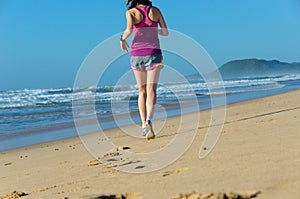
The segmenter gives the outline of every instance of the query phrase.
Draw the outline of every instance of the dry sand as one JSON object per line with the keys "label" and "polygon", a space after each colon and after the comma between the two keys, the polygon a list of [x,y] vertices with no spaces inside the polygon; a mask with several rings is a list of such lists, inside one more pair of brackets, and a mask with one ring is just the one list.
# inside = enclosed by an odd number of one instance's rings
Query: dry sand
{"label": "dry sand", "polygon": [[[0,196],[8,198],[16,198],[19,192],[24,192],[22,198],[44,199],[83,198],[143,198],[148,199],[193,198],[240,198],[277,199],[299,199],[300,193],[300,89],[292,92],[234,104],[227,106],[227,117],[221,137],[212,152],[205,158],[201,160],[198,157],[199,149],[206,133],[210,119],[210,110],[183,116],[190,117],[201,115],[201,119],[195,140],[191,146],[183,156],[169,166],[158,171],[144,174],[133,174],[117,171],[118,164],[108,166],[101,163],[92,156],[86,149],[79,138],[73,138],[0,152]],[[154,141],[148,141],[140,139],[132,139],[117,129],[112,129],[105,132],[116,145],[129,147],[119,149],[135,152],[146,152],[163,147],[173,138],[180,117],[167,118],[163,129]]]}

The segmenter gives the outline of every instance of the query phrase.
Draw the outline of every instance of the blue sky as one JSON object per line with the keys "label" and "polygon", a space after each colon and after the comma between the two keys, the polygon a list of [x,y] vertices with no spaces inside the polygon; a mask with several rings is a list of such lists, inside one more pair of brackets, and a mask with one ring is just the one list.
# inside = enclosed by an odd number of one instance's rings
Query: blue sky
{"label": "blue sky", "polygon": [[[29,88],[49,88],[72,87],[77,72],[82,62],[91,50],[101,42],[113,35],[123,31],[125,27],[125,0],[86,0],[0,0],[0,90],[9,90]],[[153,4],[160,7],[166,19],[169,28],[179,31],[193,38],[203,46],[212,57],[218,66],[220,66],[230,60],[248,58],[275,59],[288,62],[300,62],[300,0],[201,0],[179,1],[153,0]]]}

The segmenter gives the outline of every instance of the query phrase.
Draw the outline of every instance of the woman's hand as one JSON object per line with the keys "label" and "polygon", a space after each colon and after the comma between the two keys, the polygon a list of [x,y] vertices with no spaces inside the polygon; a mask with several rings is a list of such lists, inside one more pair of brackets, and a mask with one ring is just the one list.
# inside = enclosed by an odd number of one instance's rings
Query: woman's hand
{"label": "woman's hand", "polygon": [[128,52],[129,45],[128,44],[126,40],[122,40],[121,39],[120,44],[122,51],[127,52]]}

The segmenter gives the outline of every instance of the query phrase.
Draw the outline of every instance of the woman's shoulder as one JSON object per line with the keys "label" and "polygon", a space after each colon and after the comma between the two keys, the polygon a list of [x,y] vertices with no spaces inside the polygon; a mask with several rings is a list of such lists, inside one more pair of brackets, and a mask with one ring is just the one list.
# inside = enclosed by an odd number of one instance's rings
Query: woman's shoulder
{"label": "woman's shoulder", "polygon": [[152,12],[154,12],[158,14],[161,13],[159,8],[154,6],[150,6],[152,7],[150,8]]}
{"label": "woman's shoulder", "polygon": [[132,8],[126,11],[128,13],[132,13],[136,11],[136,8]]}
{"label": "woman's shoulder", "polygon": [[132,8],[126,11],[126,15],[128,15],[135,16],[137,11],[137,9],[136,8]]}
{"label": "woman's shoulder", "polygon": [[157,7],[153,6],[151,6],[151,9],[159,11],[161,10]]}

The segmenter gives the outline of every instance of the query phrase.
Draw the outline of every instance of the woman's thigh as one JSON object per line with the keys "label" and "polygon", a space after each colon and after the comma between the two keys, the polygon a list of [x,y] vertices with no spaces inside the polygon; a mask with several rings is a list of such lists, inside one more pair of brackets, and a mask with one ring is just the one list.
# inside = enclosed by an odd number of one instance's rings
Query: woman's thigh
{"label": "woman's thigh", "polygon": [[134,72],[135,77],[137,84],[139,88],[146,85],[147,81],[147,74],[146,72],[136,71],[138,70],[133,70]]}
{"label": "woman's thigh", "polygon": [[147,72],[148,77],[147,78],[147,84],[155,84],[155,86],[158,82],[160,74],[161,68],[162,67],[156,67],[156,68],[152,70]]}

